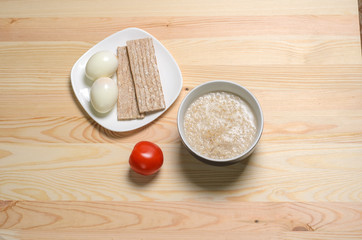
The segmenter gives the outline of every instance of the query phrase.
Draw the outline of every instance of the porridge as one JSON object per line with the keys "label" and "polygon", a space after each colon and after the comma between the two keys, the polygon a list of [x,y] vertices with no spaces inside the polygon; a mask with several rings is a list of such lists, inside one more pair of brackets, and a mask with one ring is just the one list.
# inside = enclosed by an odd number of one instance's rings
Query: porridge
{"label": "porridge", "polygon": [[225,159],[232,158],[243,153],[250,147],[254,140],[256,132],[256,121],[253,112],[245,101],[238,96],[228,92],[223,92],[210,92],[198,98],[190,105],[185,114],[184,125],[184,129],[187,141],[192,148],[200,154],[213,159]]}

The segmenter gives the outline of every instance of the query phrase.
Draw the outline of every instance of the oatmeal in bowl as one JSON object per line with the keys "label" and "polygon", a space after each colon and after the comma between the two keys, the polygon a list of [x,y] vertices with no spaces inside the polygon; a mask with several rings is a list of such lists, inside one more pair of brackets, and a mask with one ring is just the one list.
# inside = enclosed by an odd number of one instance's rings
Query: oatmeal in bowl
{"label": "oatmeal in bowl", "polygon": [[197,158],[205,162],[218,165],[223,165],[237,162],[249,156],[253,151],[261,136],[263,128],[263,117],[260,105],[254,96],[245,88],[235,83],[227,81],[212,81],[201,85],[193,89],[184,99],[180,106],[177,119],[179,134],[186,148]]}

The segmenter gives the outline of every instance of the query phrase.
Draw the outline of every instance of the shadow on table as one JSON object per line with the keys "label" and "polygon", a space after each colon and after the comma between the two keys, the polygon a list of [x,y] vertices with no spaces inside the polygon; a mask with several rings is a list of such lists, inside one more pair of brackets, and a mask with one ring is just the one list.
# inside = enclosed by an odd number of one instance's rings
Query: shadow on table
{"label": "shadow on table", "polygon": [[150,183],[154,181],[158,176],[159,174],[159,172],[157,172],[154,174],[146,176],[139,174],[135,172],[130,168],[128,174],[128,178],[129,182],[134,184],[135,185],[140,187],[145,186]]}
{"label": "shadow on table", "polygon": [[214,191],[221,190],[228,190],[231,186],[240,181],[243,173],[247,167],[252,155],[246,159],[234,164],[226,166],[215,166],[204,163],[198,160],[191,155],[180,142],[179,151],[179,156],[178,160],[183,174],[188,181],[197,186],[206,190]]}

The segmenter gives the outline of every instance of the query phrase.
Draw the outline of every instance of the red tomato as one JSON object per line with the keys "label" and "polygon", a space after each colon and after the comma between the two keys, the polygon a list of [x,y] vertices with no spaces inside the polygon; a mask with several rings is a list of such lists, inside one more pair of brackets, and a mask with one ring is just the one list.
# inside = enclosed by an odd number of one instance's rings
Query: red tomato
{"label": "red tomato", "polygon": [[162,151],[159,146],[151,142],[145,141],[141,141],[136,144],[131,154],[129,159],[129,163],[132,169],[136,172],[143,175],[150,175],[156,173],[161,167],[163,163],[163,155]]}

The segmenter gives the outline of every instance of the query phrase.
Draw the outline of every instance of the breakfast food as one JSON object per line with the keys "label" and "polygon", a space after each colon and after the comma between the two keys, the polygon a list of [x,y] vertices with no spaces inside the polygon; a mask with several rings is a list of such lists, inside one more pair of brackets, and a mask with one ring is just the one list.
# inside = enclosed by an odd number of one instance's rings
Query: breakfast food
{"label": "breakfast food", "polygon": [[118,65],[116,56],[111,52],[107,51],[100,51],[91,56],[86,65],[85,72],[87,78],[93,81],[101,77],[110,77],[114,74],[116,70]]}
{"label": "breakfast food", "polygon": [[117,101],[118,91],[117,86],[114,80],[108,77],[102,77],[98,79],[93,83],[90,91],[90,95],[91,103],[93,107],[96,111],[100,113],[104,113],[108,112],[113,108]]}
{"label": "breakfast food", "polygon": [[210,92],[198,98],[190,105],[185,114],[184,123],[184,130],[187,141],[192,148],[201,155],[214,159],[227,159],[232,158],[241,154],[251,146],[255,138],[256,132],[256,122],[254,114],[246,102],[240,97],[228,92],[221,92]]}
{"label": "breakfast food", "polygon": [[127,47],[117,47],[118,62],[117,77],[118,91],[117,112],[117,116],[118,120],[127,120],[144,118],[144,114],[139,113],[135,92],[135,90],[132,75],[128,58]]}
{"label": "breakfast food", "polygon": [[152,39],[150,38],[140,39],[127,41],[127,47],[130,64],[135,88],[138,107],[140,113],[146,113],[165,109],[165,103],[159,72],[158,70],[156,57]]}
{"label": "breakfast food", "polygon": [[[117,120],[127,120],[140,119],[144,118],[145,114],[165,109],[165,102],[152,38],[139,39],[127,41],[127,46],[117,47],[117,58],[111,51],[100,51],[91,56],[86,65],[85,70],[85,74],[87,78],[93,81],[91,89],[91,103],[93,107],[97,112],[102,113],[109,112],[117,101]],[[110,78],[117,70],[117,84]]]}
{"label": "breakfast food", "polygon": [[150,175],[156,173],[160,169],[163,164],[164,159],[162,150],[159,146],[154,143],[147,141],[139,141],[134,147],[129,158],[129,163],[132,169],[136,172],[143,175]]}

